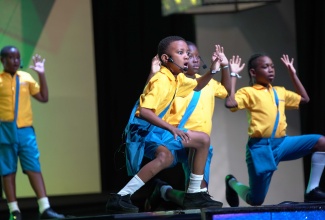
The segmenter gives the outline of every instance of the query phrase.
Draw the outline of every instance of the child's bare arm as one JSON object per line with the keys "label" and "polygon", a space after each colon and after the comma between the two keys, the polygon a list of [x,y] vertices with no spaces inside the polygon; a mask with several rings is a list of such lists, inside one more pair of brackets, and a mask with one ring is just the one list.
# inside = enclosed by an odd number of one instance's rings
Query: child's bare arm
{"label": "child's bare arm", "polygon": [[288,70],[295,89],[295,92],[298,93],[301,97],[301,99],[300,104],[304,104],[309,102],[310,99],[307,92],[299,79],[296,73],[296,71],[293,65],[294,59],[294,58],[289,59],[289,55],[285,54],[281,57],[282,62],[284,63]]}
{"label": "child's bare arm", "polygon": [[226,99],[225,106],[228,108],[233,108],[237,107],[237,103],[234,96],[236,91],[236,83],[237,79],[239,76],[238,74],[242,71],[245,66],[245,63],[241,64],[241,58],[237,55],[238,56],[233,56],[232,59],[229,60],[229,63],[231,71],[232,76],[231,79],[231,88],[229,88],[230,92],[230,93]]}

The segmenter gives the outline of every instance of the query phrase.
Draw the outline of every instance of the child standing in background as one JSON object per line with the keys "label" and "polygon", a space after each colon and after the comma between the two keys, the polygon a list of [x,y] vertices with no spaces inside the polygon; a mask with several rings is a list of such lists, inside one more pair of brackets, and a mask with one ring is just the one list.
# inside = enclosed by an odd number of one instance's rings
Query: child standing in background
{"label": "child standing in background", "polygon": [[[0,152],[0,174],[2,178],[3,188],[8,204],[11,219],[21,220],[22,218],[16,196],[16,174],[18,161],[18,157],[23,171],[28,177],[31,185],[36,195],[39,208],[40,219],[65,219],[64,215],[56,213],[51,207],[47,196],[40,165],[39,158],[39,152],[35,132],[33,126],[33,119],[31,102],[30,98],[31,96],[40,102],[44,103],[48,101],[48,89],[45,74],[45,70],[44,66],[45,60],[36,54],[33,58],[33,64],[29,67],[38,74],[39,82],[38,84],[29,73],[22,71],[18,71],[21,63],[19,50],[13,46],[4,46],[0,52],[1,61],[3,65],[4,69],[0,76],[0,117],[1,121]],[[9,125],[8,130],[5,129],[4,125]],[[5,131],[8,131],[7,136]]]}

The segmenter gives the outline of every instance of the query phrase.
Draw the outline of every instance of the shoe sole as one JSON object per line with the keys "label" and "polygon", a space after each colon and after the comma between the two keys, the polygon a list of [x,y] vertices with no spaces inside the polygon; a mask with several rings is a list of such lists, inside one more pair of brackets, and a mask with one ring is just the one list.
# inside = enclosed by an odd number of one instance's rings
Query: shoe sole
{"label": "shoe sole", "polygon": [[[226,200],[227,200],[228,204],[232,207],[238,207],[239,205],[239,197],[235,190],[232,189],[229,184],[229,180],[236,177],[232,176],[230,178],[226,178],[229,176],[227,175],[225,179],[226,189]],[[236,197],[236,201],[232,202],[228,202],[229,201],[233,200],[231,199],[229,199],[232,198],[235,198]],[[229,198],[228,197],[228,196],[227,195],[232,195],[230,196],[229,197],[231,197]]]}

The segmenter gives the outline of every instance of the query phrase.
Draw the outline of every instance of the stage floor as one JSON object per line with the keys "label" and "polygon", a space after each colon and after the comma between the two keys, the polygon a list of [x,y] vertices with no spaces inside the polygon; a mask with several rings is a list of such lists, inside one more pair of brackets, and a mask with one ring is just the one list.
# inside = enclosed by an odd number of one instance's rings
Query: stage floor
{"label": "stage floor", "polygon": [[276,220],[321,220],[325,220],[325,203],[307,203],[287,202],[276,205],[270,205],[254,207],[218,208],[209,208],[185,210],[176,210],[153,212],[145,212],[130,214],[117,214],[109,215],[87,216],[71,218],[70,219],[96,220],[117,219],[124,220],[133,219],[156,220],[160,219],[195,220]]}
{"label": "stage floor", "polygon": [[[215,208],[211,207],[202,209],[180,210],[173,209],[175,210],[168,209],[168,211],[144,212],[129,214],[108,214],[105,210],[105,206],[107,198],[106,194],[97,194],[93,195],[88,195],[69,197],[51,197],[50,199],[52,208],[56,211],[71,216],[71,217],[65,219],[76,220],[105,220],[112,219],[126,220],[133,219],[156,220],[160,219],[195,220],[272,220],[276,219],[285,220],[325,220],[325,203],[312,203],[290,202],[285,202],[274,205],[267,205],[254,207],[248,206],[231,208],[233,207]],[[19,202],[21,209],[23,220],[38,220],[38,210],[35,198],[31,198],[29,199],[20,199]],[[9,219],[9,214],[5,200],[0,200],[0,219]]]}

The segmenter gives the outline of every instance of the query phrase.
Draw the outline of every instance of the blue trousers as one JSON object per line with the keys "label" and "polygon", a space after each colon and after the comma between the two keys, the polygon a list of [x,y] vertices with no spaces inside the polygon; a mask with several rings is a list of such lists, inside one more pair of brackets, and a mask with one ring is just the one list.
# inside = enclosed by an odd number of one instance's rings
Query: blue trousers
{"label": "blue trousers", "polygon": [[[291,136],[287,136],[280,138],[274,138],[273,143],[272,150],[275,161],[277,165],[282,161],[286,161],[298,159],[303,157],[311,153],[313,148],[321,136],[317,134],[307,134],[309,135]],[[259,205],[263,203],[267,194],[271,180],[272,176],[274,172],[271,172],[260,175],[256,175],[255,169],[250,152],[248,148],[254,144],[261,144],[261,142],[267,143],[267,138],[250,138],[246,146],[246,162],[248,170],[249,180],[249,185],[250,189],[248,193],[246,198],[246,202],[251,205]]]}

